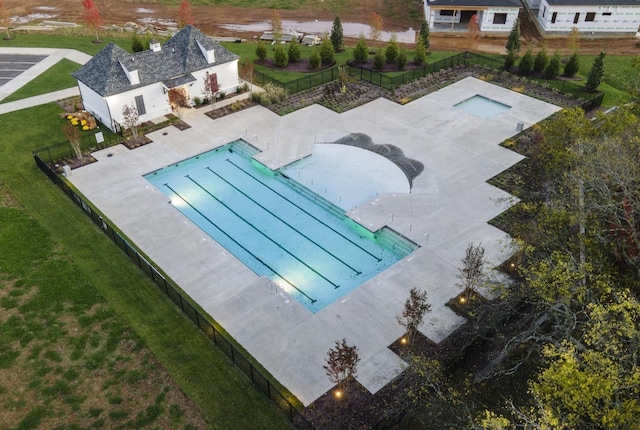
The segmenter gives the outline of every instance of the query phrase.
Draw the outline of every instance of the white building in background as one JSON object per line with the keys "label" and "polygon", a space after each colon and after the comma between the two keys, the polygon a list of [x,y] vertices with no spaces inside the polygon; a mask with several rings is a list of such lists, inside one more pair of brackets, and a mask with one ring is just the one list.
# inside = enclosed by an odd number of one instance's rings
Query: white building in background
{"label": "white building in background", "polygon": [[477,30],[481,33],[499,33],[510,32],[522,6],[520,0],[425,0],[425,16],[430,25],[430,29],[436,31],[468,31],[470,25],[477,26]]}
{"label": "white building in background", "polygon": [[640,25],[640,1],[634,0],[524,0],[525,6],[542,35],[549,34],[569,34],[574,26],[581,32],[596,35],[635,35]]}
{"label": "white building in background", "polygon": [[134,104],[137,110],[140,123],[172,113],[177,106],[191,104],[196,97],[203,98],[207,73],[214,92],[226,94],[236,92],[240,82],[238,72],[238,61],[239,57],[213,41],[194,27],[186,26],[163,45],[152,40],[149,50],[131,54],[113,43],[109,44],[78,70],[72,74],[77,80],[83,102],[84,108],[111,130],[115,130],[123,121],[122,107]]}

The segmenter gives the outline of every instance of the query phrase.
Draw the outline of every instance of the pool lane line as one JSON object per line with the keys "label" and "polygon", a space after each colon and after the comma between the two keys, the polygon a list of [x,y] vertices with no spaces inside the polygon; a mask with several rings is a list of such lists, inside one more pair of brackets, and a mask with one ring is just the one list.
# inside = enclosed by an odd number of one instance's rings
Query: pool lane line
{"label": "pool lane line", "polygon": [[191,181],[197,186],[231,212],[237,217],[243,221],[261,235],[267,239],[279,248],[285,252],[305,266],[310,270],[323,279],[335,287],[334,288],[335,290],[341,286],[336,284],[308,264],[286,249],[270,237],[262,232],[254,225],[244,218],[225,203],[199,184],[198,182],[193,179],[188,175],[184,176]]}
{"label": "pool lane line", "polygon": [[263,186],[286,201],[323,225],[344,239],[349,242],[362,251],[378,261],[379,263],[382,259],[371,252],[364,248],[329,225],[294,202],[290,200],[285,196],[274,189],[270,187],[248,172],[227,158],[225,161],[229,162],[232,165],[245,174],[250,177]]}
{"label": "pool lane line", "polygon": [[199,210],[195,207],[172,188],[166,183],[162,185],[167,187],[172,192],[206,220],[213,226],[246,252],[270,270],[275,274],[286,281],[290,285],[305,297],[312,303],[316,303],[317,299],[314,299],[309,296],[303,291],[298,288],[290,281],[286,277],[282,275],[259,257],[253,253],[241,244],[217,225],[210,219]]}
{"label": "pool lane line", "polygon": [[[353,267],[315,241],[287,222],[265,207],[243,191],[211,169],[210,167],[205,167],[208,170],[231,187],[240,193],[252,202],[291,229],[315,245],[326,253],[358,275],[362,275],[362,272]],[[198,184],[201,188],[205,188]],[[189,179],[193,181],[190,177]]]}

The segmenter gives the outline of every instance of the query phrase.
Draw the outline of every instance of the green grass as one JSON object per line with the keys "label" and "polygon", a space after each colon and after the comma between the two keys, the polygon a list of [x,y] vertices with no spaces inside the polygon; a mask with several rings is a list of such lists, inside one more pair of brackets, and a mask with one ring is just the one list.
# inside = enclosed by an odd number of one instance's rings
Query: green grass
{"label": "green grass", "polygon": [[69,88],[77,86],[77,81],[70,75],[80,67],[79,64],[64,58],[49,69],[1,101],[0,103],[5,103],[26,98],[37,95]]}
{"label": "green grass", "polygon": [[[19,216],[18,210],[4,209],[0,211],[0,252],[3,277],[17,278],[21,284],[48,286],[33,297],[24,312],[34,312],[43,317],[49,314],[59,315],[65,308],[65,300],[81,309],[105,299],[109,306],[145,343],[186,394],[196,403],[212,427],[221,428],[289,428],[287,421],[266,398],[252,387],[248,378],[233,366],[222,352],[217,349],[211,343],[81,211],[38,170],[31,156],[31,151],[46,144],[64,140],[60,128],[59,107],[49,104],[0,116],[0,127],[3,131],[3,143],[0,147],[0,184],[11,192],[30,216]],[[83,359],[83,366],[99,366],[108,364],[109,350],[107,338],[105,348],[92,355],[85,352],[89,339],[72,346]],[[12,349],[5,346],[0,351],[1,362],[11,361]],[[50,327],[42,335],[59,336],[58,328]],[[120,334],[121,327],[107,327],[106,333]],[[25,127],[25,118],[39,118]],[[52,252],[65,258],[50,259]],[[30,336],[18,330],[16,337]]]}

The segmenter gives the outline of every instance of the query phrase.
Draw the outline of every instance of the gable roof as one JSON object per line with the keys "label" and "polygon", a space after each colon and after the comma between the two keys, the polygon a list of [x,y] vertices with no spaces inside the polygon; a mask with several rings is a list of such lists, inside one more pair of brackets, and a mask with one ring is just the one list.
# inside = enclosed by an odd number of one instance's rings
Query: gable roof
{"label": "gable roof", "polygon": [[[213,41],[200,31],[191,26],[186,26],[162,46],[160,51],[156,52],[148,50],[131,54],[111,42],[83,66],[71,75],[103,97],[109,96],[162,81],[182,82],[195,79],[189,73],[235,60],[239,57]],[[138,70],[139,83],[132,85],[123,67],[130,71]],[[214,52],[214,62],[209,64],[202,50]]]}
{"label": "gable roof", "polygon": [[[456,7],[463,7],[470,8],[477,7],[481,8],[492,7],[498,7],[521,8],[523,4],[518,0],[428,0],[428,4],[430,7],[434,7],[438,9],[452,9]],[[582,0],[587,1],[589,0]]]}

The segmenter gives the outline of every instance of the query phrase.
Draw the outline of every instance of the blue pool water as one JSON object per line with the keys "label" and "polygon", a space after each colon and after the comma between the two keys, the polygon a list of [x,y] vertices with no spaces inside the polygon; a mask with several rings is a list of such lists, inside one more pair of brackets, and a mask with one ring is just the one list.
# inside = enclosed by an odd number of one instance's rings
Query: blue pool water
{"label": "blue pool water", "polygon": [[453,106],[458,109],[476,116],[487,119],[492,118],[512,108],[511,106],[504,104],[480,95],[476,95]]}
{"label": "blue pool water", "polygon": [[343,296],[410,253],[417,246],[388,228],[373,234],[345,216],[344,211],[281,173],[272,171],[251,158],[258,150],[241,140],[145,175],[147,180],[169,197],[175,207],[258,275],[268,277],[311,311],[316,312]]}

